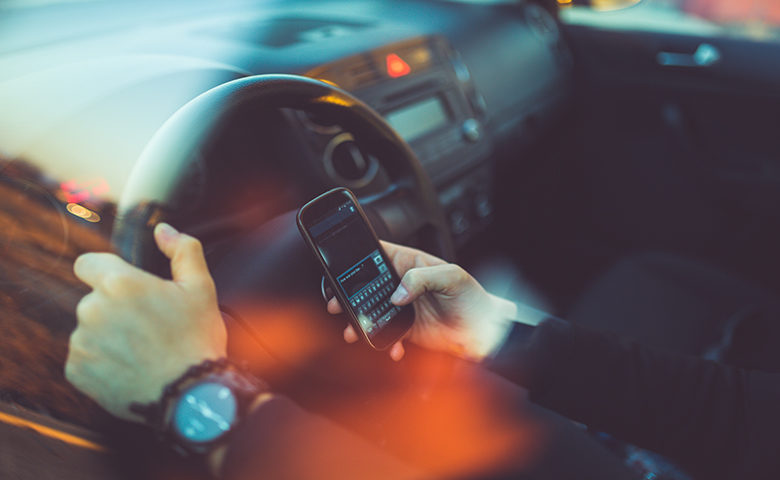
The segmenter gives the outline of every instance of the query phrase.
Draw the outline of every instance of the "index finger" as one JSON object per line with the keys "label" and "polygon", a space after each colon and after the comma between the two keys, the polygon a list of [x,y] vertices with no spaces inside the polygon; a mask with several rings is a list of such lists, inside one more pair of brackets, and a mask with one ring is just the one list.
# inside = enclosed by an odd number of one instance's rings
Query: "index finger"
{"label": "index finger", "polygon": [[403,276],[405,272],[412,268],[432,266],[446,264],[447,262],[435,256],[421,250],[410,247],[400,245],[380,239],[380,243],[387,254],[399,275]]}
{"label": "index finger", "polygon": [[101,287],[107,274],[115,274],[118,272],[127,272],[137,269],[116,255],[111,253],[87,253],[79,256],[74,262],[73,271],[77,278],[91,287],[96,289]]}

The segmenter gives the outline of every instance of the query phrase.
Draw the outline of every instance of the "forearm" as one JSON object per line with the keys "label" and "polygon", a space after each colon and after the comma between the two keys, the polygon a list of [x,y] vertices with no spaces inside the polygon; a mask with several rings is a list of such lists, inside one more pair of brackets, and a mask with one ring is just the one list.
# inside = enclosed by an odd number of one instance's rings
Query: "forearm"
{"label": "forearm", "polygon": [[213,452],[210,459],[214,468],[221,478],[232,480],[245,480],[261,478],[288,479],[353,479],[373,478],[378,479],[401,479],[420,478],[420,474],[376,446],[322,417],[305,411],[288,398],[275,395],[258,405],[235,432],[225,450]]}
{"label": "forearm", "polygon": [[665,454],[698,471],[714,468],[720,475],[727,469],[743,470],[749,468],[751,450],[768,448],[757,439],[763,437],[753,419],[779,424],[778,414],[756,402],[756,395],[778,395],[770,379],[757,380],[755,375],[699,359],[652,351],[636,344],[593,332],[559,321],[546,321],[525,340],[515,334],[491,365],[493,369],[516,382],[528,387],[533,401],[601,431],[605,431],[625,440]]}

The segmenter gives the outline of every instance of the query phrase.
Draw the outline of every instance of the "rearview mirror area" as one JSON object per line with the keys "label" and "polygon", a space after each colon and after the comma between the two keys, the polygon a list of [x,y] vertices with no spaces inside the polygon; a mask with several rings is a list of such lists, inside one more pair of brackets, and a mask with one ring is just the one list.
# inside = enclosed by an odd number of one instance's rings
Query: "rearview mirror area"
{"label": "rearview mirror area", "polygon": [[559,7],[565,8],[573,6],[579,6],[588,7],[594,10],[601,11],[611,11],[618,10],[635,5],[642,0],[556,0]]}

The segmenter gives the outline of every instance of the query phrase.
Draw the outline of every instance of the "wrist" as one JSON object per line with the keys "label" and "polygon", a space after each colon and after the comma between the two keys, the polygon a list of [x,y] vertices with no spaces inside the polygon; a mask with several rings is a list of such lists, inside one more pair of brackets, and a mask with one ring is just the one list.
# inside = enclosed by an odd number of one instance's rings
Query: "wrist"
{"label": "wrist", "polygon": [[470,354],[473,360],[482,361],[491,356],[500,349],[511,329],[513,320],[517,315],[517,306],[512,302],[492,294],[488,293],[485,311],[486,314],[478,326],[472,350]]}
{"label": "wrist", "polygon": [[491,297],[494,307],[494,317],[496,321],[508,327],[512,325],[511,324],[518,317],[518,307],[516,303],[492,294],[487,294]]}

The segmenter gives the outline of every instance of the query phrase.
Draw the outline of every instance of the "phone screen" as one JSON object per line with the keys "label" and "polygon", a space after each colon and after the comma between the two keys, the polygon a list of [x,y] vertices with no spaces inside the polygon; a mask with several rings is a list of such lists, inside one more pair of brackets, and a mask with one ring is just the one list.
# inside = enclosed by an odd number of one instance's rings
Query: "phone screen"
{"label": "phone screen", "polygon": [[355,315],[362,329],[370,337],[377,336],[403,309],[390,303],[390,297],[397,286],[399,282],[368,226],[352,201],[347,200],[342,203],[324,212],[308,228],[309,233],[325,264]]}

